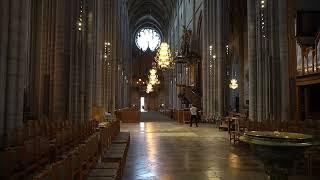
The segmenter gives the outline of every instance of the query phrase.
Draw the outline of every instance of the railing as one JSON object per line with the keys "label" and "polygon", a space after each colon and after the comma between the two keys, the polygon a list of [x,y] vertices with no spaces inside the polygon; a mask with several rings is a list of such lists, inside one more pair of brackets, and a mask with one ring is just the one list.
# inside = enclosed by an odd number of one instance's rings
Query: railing
{"label": "railing", "polygon": [[315,46],[313,47],[302,47],[304,46],[297,45],[297,76],[310,75],[308,74],[320,73],[320,32],[319,32],[315,42]]}

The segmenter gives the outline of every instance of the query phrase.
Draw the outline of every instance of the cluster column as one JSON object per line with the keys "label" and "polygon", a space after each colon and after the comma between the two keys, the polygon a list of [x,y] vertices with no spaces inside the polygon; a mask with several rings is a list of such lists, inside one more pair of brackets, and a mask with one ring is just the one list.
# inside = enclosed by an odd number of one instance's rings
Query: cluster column
{"label": "cluster column", "polygon": [[287,0],[278,0],[279,22],[279,40],[280,58],[281,80],[281,121],[288,121],[290,117],[289,115],[290,109],[290,95],[289,86],[290,88],[289,79],[289,74],[288,53],[288,33],[287,24],[288,26],[287,20],[288,16],[287,15],[287,9],[288,5],[287,4]]}
{"label": "cluster column", "polygon": [[256,0],[247,0],[248,21],[248,52],[249,72],[249,117],[251,120],[255,120],[257,116],[257,103],[256,105],[257,99],[257,89],[256,84],[257,74],[256,70],[257,66],[256,57]]}
{"label": "cluster column", "polygon": [[202,104],[203,108],[204,116],[208,116],[208,110],[209,110],[207,106],[208,98],[208,93],[207,95],[208,88],[207,77],[208,79],[207,66],[207,49],[208,45],[206,39],[207,41],[207,35],[208,29],[207,31],[208,17],[208,11],[209,13],[208,6],[208,0],[204,0],[203,3],[203,20],[204,24],[202,29],[202,33],[203,37],[200,37],[203,39],[203,43],[202,48],[203,46],[202,55]]}
{"label": "cluster column", "polygon": [[23,107],[25,67],[25,63],[27,59],[27,54],[28,50],[27,48],[29,33],[28,25],[30,22],[30,1],[28,0],[23,1],[17,0],[1,0],[0,5],[1,16],[0,23],[0,72],[0,136],[2,137],[0,140],[0,148],[15,143],[13,137],[17,130],[22,127],[23,121]]}
{"label": "cluster column", "polygon": [[225,85],[226,79],[226,75],[225,62],[226,64],[225,48],[226,44],[225,43],[225,36],[226,38],[228,32],[226,30],[225,25],[226,25],[223,21],[227,20],[227,18],[224,18],[227,14],[225,6],[227,1],[223,0],[217,0],[217,28],[216,26],[217,32],[217,83],[217,99],[218,105],[217,109],[216,109],[219,116],[224,116],[225,110],[225,91],[226,83]]}

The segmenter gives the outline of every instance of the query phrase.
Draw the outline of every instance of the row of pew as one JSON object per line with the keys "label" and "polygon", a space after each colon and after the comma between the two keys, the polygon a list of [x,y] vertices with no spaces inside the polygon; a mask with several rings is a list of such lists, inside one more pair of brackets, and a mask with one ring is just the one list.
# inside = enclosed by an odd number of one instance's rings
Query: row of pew
{"label": "row of pew", "polygon": [[71,179],[84,179],[99,160],[103,152],[110,148],[113,139],[117,137],[120,131],[120,122],[118,121],[100,123],[93,121],[89,121],[81,124],[68,121],[56,122],[41,121],[27,121],[22,129],[18,131],[13,144],[0,150],[0,179],[6,179],[10,180],[21,179],[32,179],[36,180],[49,179],[55,180],[62,179],[70,180]]}
{"label": "row of pew", "polygon": [[120,132],[118,136],[111,141],[110,147],[103,151],[100,159],[98,163],[91,169],[86,178],[88,180],[120,180],[122,177],[124,170],[126,162],[126,159],[129,147],[130,141],[130,133],[128,132]]}

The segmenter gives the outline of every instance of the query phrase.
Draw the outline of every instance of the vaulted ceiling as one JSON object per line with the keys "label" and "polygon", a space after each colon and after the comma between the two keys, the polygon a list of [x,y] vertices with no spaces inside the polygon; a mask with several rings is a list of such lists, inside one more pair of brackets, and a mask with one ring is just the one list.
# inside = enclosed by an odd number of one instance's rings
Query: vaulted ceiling
{"label": "vaulted ceiling", "polygon": [[150,26],[156,28],[162,32],[164,36],[165,35],[167,34],[168,24],[169,26],[169,21],[177,0],[128,0],[128,2],[129,16],[131,29],[133,33],[138,29],[141,27],[146,26]]}

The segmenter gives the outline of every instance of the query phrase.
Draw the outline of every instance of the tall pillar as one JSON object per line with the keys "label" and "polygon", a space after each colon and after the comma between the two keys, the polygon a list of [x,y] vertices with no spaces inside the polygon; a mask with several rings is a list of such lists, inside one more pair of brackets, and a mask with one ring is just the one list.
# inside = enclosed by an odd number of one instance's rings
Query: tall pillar
{"label": "tall pillar", "polygon": [[112,53],[111,78],[111,98],[110,96],[111,102],[111,111],[113,114],[115,110],[116,96],[116,88],[117,70],[117,59],[118,61],[117,52],[117,43],[118,45],[117,38],[118,31],[117,22],[118,24],[117,17],[117,10],[118,12],[117,5],[118,0],[112,0],[112,12],[113,10],[112,16],[111,25],[110,23],[112,30],[112,34],[111,38],[112,38],[113,49]]}
{"label": "tall pillar", "polygon": [[[262,78],[263,76],[263,68],[264,70],[263,63],[263,55],[262,55],[264,50],[262,44],[264,39],[263,37],[263,33],[261,27],[262,23],[261,19],[260,15],[261,16],[262,9],[258,8],[256,8],[256,34],[256,68],[257,66],[256,73],[257,77],[256,78],[256,91],[257,89],[256,96],[256,117],[258,122],[260,122],[262,121],[263,101],[264,94],[263,93],[263,84],[264,82]],[[261,5],[259,1],[255,2],[259,5],[256,6],[260,7]]]}
{"label": "tall pillar", "polygon": [[30,1],[28,0],[23,1],[17,0],[1,0],[0,5],[1,18],[0,25],[0,96],[3,98],[0,98],[0,147],[5,147],[14,144],[14,135],[17,129],[21,128],[23,124],[23,105],[25,69],[25,65],[27,54],[28,35],[29,31],[28,26],[30,22]]}
{"label": "tall pillar", "polygon": [[104,104],[102,102],[103,100],[103,95],[102,97],[103,91],[103,76],[104,62],[103,64],[104,58],[104,49],[105,37],[103,32],[104,28],[104,24],[103,7],[103,0],[97,0],[95,9],[96,9],[95,15],[96,17],[96,25],[95,23],[96,31],[96,36],[95,40],[96,40],[95,62],[95,97],[94,101],[95,105],[100,107]]}
{"label": "tall pillar", "polygon": [[274,126],[278,126],[278,124],[281,118],[281,80],[280,69],[279,42],[279,20],[278,1],[276,0],[269,0],[270,11],[270,24],[271,28],[270,37],[270,44],[271,66],[271,89],[271,106],[272,110],[271,117]]}
{"label": "tall pillar", "polygon": [[111,107],[112,101],[112,79],[113,65],[115,54],[115,46],[113,38],[114,26],[113,22],[115,9],[114,8],[114,4],[113,0],[108,0],[110,1],[104,1],[105,5],[105,29],[106,41],[111,43],[110,44],[110,55],[107,59],[107,61],[105,64],[106,68],[103,70],[105,71],[104,78],[105,78],[104,82],[105,102],[104,102],[106,109],[110,112],[112,112],[112,105]]}
{"label": "tall pillar", "polygon": [[224,37],[226,32],[224,32],[224,24],[223,19],[225,11],[224,10],[224,0],[217,0],[217,27],[216,25],[217,33],[217,79],[218,77],[217,86],[217,96],[218,106],[217,110],[219,115],[222,116],[224,115],[225,105],[225,99],[224,101],[225,95],[224,91],[225,89],[225,83],[226,79],[225,70],[225,59],[224,46],[225,48]]}
{"label": "tall pillar", "polygon": [[257,106],[257,82],[256,84],[257,78],[257,74],[256,69],[257,71],[256,52],[256,0],[247,0],[247,4],[248,22],[248,52],[249,72],[249,118],[252,120],[256,120]]}
{"label": "tall pillar", "polygon": [[53,103],[52,115],[52,119],[57,120],[65,120],[67,117],[67,103],[68,105],[67,90],[68,86],[67,63],[68,57],[66,53],[70,50],[67,42],[68,40],[68,32],[70,21],[67,17],[71,17],[67,13],[69,12],[67,6],[68,2],[61,0],[57,0],[56,15],[56,24],[55,28],[56,30],[55,34],[54,65],[53,89],[52,103]]}
{"label": "tall pillar", "polygon": [[206,39],[205,37],[206,46],[204,46],[204,47],[206,51],[206,59],[205,57],[206,65],[206,89],[206,101],[207,115],[209,116],[212,110],[210,106],[211,104],[211,100],[212,96],[211,91],[211,80],[212,78],[210,74],[210,59],[209,48],[211,41],[210,43],[211,29],[212,31],[211,22],[211,17],[210,15],[212,11],[212,9],[211,5],[212,1],[208,0],[207,2],[206,21],[206,26],[207,24],[206,31]]}
{"label": "tall pillar", "polygon": [[202,95],[203,93],[202,99],[203,113],[204,111],[205,115],[208,115],[207,112],[208,111],[207,106],[207,77],[208,79],[207,72],[207,45],[208,47],[207,43],[206,38],[207,40],[206,34],[207,36],[207,30],[208,22],[207,24],[208,18],[207,14],[208,12],[208,8],[207,3],[208,5],[208,0],[205,0],[203,3],[203,26],[202,31],[203,39],[203,43],[202,48],[203,46],[202,53]]}
{"label": "tall pillar", "polygon": [[87,21],[86,42],[85,46],[86,48],[86,67],[85,90],[86,94],[85,99],[85,119],[86,121],[91,120],[92,116],[93,95],[93,71],[94,51],[94,38],[93,40],[94,34],[94,28],[95,30],[94,23],[95,18],[94,15],[93,15],[95,11],[94,4],[95,6],[96,1],[87,1],[87,8],[88,8],[86,16]]}
{"label": "tall pillar", "polygon": [[208,112],[213,115],[216,111],[216,109],[215,102],[217,98],[216,93],[216,80],[215,82],[216,76],[216,68],[215,64],[216,59],[214,57],[216,53],[216,46],[217,48],[216,39],[216,27],[217,29],[216,21],[217,17],[216,16],[216,1],[209,1],[208,9],[208,18],[210,19],[208,24],[209,28],[207,36],[209,41],[208,40],[207,53],[209,54],[207,58],[208,64],[208,70],[209,86],[209,90],[208,88],[209,93],[208,98],[210,102],[209,105],[209,110]]}
{"label": "tall pillar", "polygon": [[288,121],[289,119],[290,102],[289,97],[290,99],[289,85],[290,87],[289,81],[290,83],[289,79],[288,48],[288,40],[287,19],[287,0],[278,0],[279,22],[279,43],[280,63],[281,85],[281,121]]}

